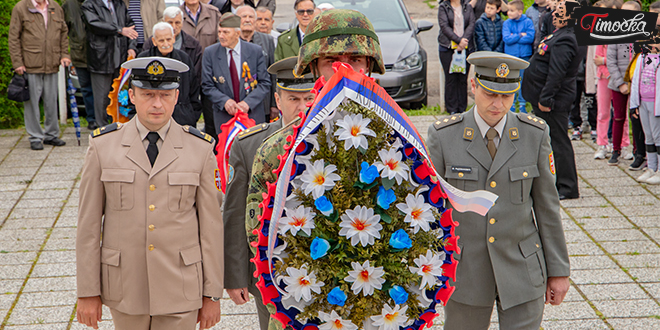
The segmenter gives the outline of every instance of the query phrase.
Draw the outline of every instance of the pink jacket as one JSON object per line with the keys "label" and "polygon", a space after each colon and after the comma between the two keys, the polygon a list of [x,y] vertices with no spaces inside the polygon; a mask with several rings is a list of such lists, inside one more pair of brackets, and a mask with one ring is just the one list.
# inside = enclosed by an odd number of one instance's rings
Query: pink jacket
{"label": "pink jacket", "polygon": [[605,61],[603,65],[597,65],[597,78],[600,79],[608,79],[610,75],[606,65],[607,49],[607,45],[597,45],[595,55],[598,56],[602,57],[604,61]]}

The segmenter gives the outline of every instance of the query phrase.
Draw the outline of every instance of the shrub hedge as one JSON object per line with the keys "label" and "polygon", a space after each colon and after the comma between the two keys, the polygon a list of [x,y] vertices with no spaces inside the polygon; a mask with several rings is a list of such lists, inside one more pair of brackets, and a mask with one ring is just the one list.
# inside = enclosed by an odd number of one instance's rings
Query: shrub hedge
{"label": "shrub hedge", "polygon": [[2,0],[0,3],[0,40],[2,40],[0,43],[0,128],[10,128],[22,125],[23,121],[23,104],[18,102],[11,101],[7,99],[7,86],[13,76],[11,59],[9,54],[8,43],[8,33],[12,10],[13,6],[20,0]]}

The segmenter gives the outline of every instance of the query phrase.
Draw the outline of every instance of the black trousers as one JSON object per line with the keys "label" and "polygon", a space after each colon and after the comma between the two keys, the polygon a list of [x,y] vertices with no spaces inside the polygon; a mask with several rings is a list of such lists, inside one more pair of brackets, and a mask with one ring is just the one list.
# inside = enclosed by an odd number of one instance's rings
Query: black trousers
{"label": "black trousers", "polygon": [[444,95],[446,111],[451,114],[464,112],[467,107],[467,72],[469,72],[470,64],[466,62],[466,74],[458,73],[449,74],[449,70],[454,52],[452,49],[448,51],[439,51],[439,55],[445,77],[445,93]]}
{"label": "black trousers", "polygon": [[569,111],[554,111],[546,112],[540,111],[537,104],[533,104],[533,114],[544,120],[545,120],[550,129],[551,145],[554,156],[556,171],[556,187],[559,194],[571,198],[575,198],[579,197],[578,182],[575,162],[574,151],[568,133],[568,121]]}
{"label": "black trousers", "polygon": [[634,147],[634,152],[635,156],[640,157],[646,157],[645,140],[645,134],[642,128],[641,122],[638,114],[636,114],[637,112],[631,110],[629,113],[629,118],[632,128],[632,135]]}
{"label": "black trousers", "polygon": [[[574,128],[581,126],[583,122],[583,118],[581,116],[581,103],[582,93],[585,92],[585,85],[584,81],[577,81],[577,87],[576,98],[573,104],[570,114],[569,119],[572,124]],[[587,119],[590,126],[591,130],[596,130],[597,120],[597,105],[596,94],[590,94],[584,93],[585,101],[585,107],[587,110]]]}
{"label": "black trousers", "polygon": [[204,119],[204,131],[213,137],[217,144],[218,136],[215,128],[213,112],[213,104],[205,95],[201,94],[202,110],[203,115]]}

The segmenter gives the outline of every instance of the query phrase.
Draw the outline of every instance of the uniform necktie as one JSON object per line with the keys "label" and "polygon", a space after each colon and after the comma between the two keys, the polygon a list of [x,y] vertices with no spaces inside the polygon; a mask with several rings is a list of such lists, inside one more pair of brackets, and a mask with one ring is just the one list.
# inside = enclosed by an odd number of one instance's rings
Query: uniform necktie
{"label": "uniform necktie", "polygon": [[149,142],[149,144],[146,151],[150,162],[152,166],[152,168],[158,155],[158,148],[156,142],[157,142],[159,138],[159,134],[156,132],[149,132],[146,137]]}
{"label": "uniform necktie", "polygon": [[240,103],[240,93],[239,89],[240,87],[238,75],[235,63],[233,57],[234,50],[229,50],[230,56],[230,77],[232,82],[232,86],[234,97],[234,101],[238,103],[239,101]]}
{"label": "uniform necktie", "polygon": [[495,156],[497,151],[497,148],[495,144],[494,138],[498,136],[498,132],[496,130],[491,127],[487,132],[486,134],[487,140],[488,138],[487,148],[489,152],[492,159],[494,159]]}

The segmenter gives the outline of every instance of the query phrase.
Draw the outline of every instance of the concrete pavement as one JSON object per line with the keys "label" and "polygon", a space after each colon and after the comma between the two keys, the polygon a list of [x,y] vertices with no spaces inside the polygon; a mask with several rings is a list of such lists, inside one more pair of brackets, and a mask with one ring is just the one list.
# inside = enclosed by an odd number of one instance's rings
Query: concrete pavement
{"label": "concrete pavement", "polygon": [[[543,329],[660,329],[660,206],[660,187],[636,183],[633,177],[640,172],[628,172],[626,160],[617,168],[593,159],[594,143],[574,140],[580,183],[581,199],[562,202],[562,216],[571,257],[572,285],[564,305],[546,308]],[[75,244],[78,198],[78,186],[87,143],[88,130],[83,130],[82,146],[76,146],[74,129],[68,126],[61,136],[68,144],[63,147],[46,146],[43,151],[30,151],[27,137],[22,129],[0,131],[0,330],[85,329],[75,321]],[[237,307],[226,297],[222,302],[223,320],[214,329],[259,329],[253,302]],[[434,117],[411,117],[423,136]],[[101,329],[112,329],[109,310],[105,311]],[[432,329],[442,329],[442,315]],[[497,329],[496,315],[491,328]]]}

